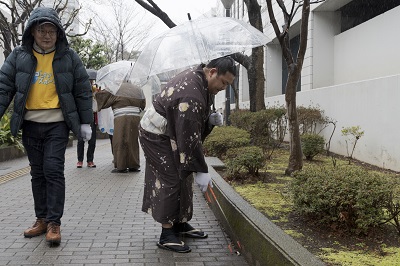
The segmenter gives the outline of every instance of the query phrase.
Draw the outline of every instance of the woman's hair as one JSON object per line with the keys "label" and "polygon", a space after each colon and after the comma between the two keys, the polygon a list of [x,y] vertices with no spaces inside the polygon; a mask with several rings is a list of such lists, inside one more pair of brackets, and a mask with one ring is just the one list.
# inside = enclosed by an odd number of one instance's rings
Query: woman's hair
{"label": "woman's hair", "polygon": [[206,66],[208,68],[216,68],[217,70],[218,75],[224,74],[227,72],[229,72],[235,76],[236,76],[236,70],[235,61],[229,56],[224,56],[226,57],[222,57],[215,59],[211,60]]}

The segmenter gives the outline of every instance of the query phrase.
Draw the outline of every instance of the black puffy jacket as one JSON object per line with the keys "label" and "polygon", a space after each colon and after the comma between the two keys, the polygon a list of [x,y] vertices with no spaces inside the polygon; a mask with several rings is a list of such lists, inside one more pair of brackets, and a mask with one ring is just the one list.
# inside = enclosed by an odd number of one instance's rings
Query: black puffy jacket
{"label": "black puffy jacket", "polygon": [[59,31],[56,44],[56,51],[52,65],[56,88],[65,122],[75,135],[79,135],[81,124],[88,124],[93,121],[92,100],[92,92],[88,75],[82,62],[77,53],[70,48],[63,28],[55,9],[44,7],[40,7],[32,11],[22,38],[22,45],[15,48],[5,61],[0,70],[0,117],[2,117],[14,97],[14,107],[11,119],[11,132],[15,136],[22,125],[25,112],[25,105],[32,80],[34,77],[37,64],[37,60],[32,51],[33,42],[34,42],[31,32],[31,27],[36,24],[45,21],[50,21],[59,27]]}

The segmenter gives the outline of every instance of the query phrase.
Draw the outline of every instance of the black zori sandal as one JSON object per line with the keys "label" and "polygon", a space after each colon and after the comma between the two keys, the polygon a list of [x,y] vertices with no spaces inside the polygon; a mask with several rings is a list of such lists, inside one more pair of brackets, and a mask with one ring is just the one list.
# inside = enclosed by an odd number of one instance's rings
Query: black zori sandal
{"label": "black zori sandal", "polygon": [[207,238],[208,236],[206,233],[198,229],[193,228],[191,225],[185,222],[186,223],[178,223],[174,225],[174,228],[175,232],[187,237],[192,238]]}
{"label": "black zori sandal", "polygon": [[184,242],[179,240],[174,231],[173,228],[163,228],[162,231],[159,242],[157,244],[158,247],[164,249],[180,253],[187,253],[191,251],[190,247],[186,245],[185,244]]}

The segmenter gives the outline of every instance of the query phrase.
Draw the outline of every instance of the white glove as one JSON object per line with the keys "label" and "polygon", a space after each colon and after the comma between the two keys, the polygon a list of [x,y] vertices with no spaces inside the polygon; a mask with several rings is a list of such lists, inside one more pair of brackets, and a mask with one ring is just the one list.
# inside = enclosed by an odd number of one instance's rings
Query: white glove
{"label": "white glove", "polygon": [[92,131],[90,124],[81,124],[80,132],[81,134],[81,138],[85,141],[89,141],[91,139]]}
{"label": "white glove", "polygon": [[221,113],[217,112],[213,113],[209,116],[209,123],[212,125],[218,126],[222,126],[223,124],[223,117]]}
{"label": "white glove", "polygon": [[212,187],[213,187],[211,178],[209,174],[210,173],[206,173],[198,172],[194,174],[195,176],[195,181],[198,185],[200,188],[202,192],[206,192],[209,184],[211,188]]}

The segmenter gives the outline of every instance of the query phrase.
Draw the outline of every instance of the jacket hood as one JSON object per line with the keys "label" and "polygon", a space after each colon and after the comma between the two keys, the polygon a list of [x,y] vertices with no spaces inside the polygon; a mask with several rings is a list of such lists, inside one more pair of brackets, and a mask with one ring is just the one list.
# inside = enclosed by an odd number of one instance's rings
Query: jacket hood
{"label": "jacket hood", "polygon": [[65,31],[63,27],[60,19],[57,13],[53,8],[45,7],[38,7],[31,12],[30,17],[27,22],[26,27],[22,36],[22,46],[32,46],[34,39],[31,33],[31,28],[36,25],[40,24],[46,21],[50,22],[57,26],[58,30],[57,43],[55,44],[62,42],[66,45],[68,45],[68,41],[66,37]]}

